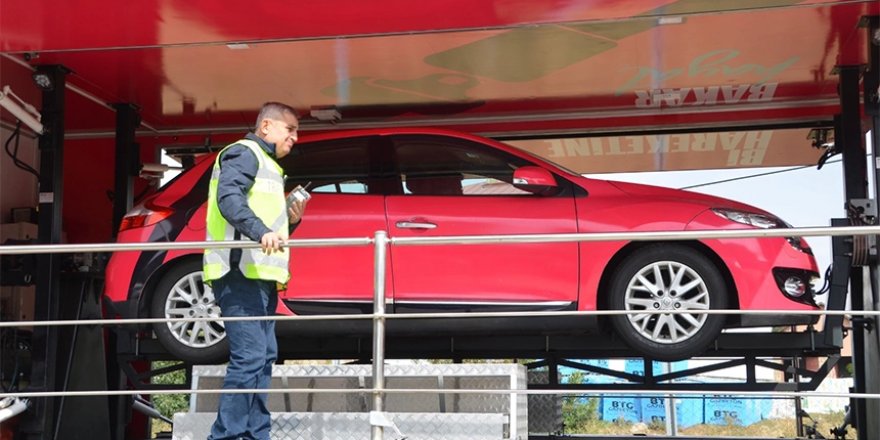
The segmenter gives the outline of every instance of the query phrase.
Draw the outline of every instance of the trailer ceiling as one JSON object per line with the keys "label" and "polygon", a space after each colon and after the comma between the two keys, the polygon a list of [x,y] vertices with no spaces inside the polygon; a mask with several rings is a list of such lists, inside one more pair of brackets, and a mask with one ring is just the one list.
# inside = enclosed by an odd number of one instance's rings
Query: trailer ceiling
{"label": "trailer ceiling", "polygon": [[[251,1],[179,0],[62,2],[47,0],[4,0],[0,8],[0,84],[29,74],[28,69],[41,64],[61,64],[72,70],[68,82],[95,100],[69,93],[66,126],[69,135],[111,133],[116,125],[113,110],[94,101],[139,105],[144,124],[160,133],[241,131],[252,125],[255,111],[264,100],[289,102],[307,115],[313,109],[334,107],[343,118],[335,124],[305,119],[305,129],[401,125],[442,125],[485,134],[551,133],[709,127],[830,120],[838,110],[837,79],[831,72],[836,65],[866,64],[866,29],[858,27],[862,16],[879,14],[876,0],[753,0],[731,1],[685,0],[510,0],[384,1],[338,0],[310,1],[271,0]],[[29,84],[12,80],[15,92],[32,102],[39,102],[39,93]]]}

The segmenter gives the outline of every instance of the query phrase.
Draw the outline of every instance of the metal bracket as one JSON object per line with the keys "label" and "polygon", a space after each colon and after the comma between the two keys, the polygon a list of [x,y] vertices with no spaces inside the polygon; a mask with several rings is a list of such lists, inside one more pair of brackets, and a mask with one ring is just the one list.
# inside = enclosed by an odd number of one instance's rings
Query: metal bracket
{"label": "metal bracket", "polygon": [[[875,200],[871,199],[851,199],[848,206],[848,216],[852,225],[875,225],[878,219],[877,204]],[[878,255],[877,242],[876,236],[872,235],[866,236],[857,236],[853,238],[853,266],[865,266],[876,260]]]}
{"label": "metal bracket", "polygon": [[878,215],[877,206],[873,199],[851,199],[850,202],[854,212],[865,224],[871,225],[875,224]]}
{"label": "metal bracket", "polygon": [[861,328],[868,332],[872,332],[875,327],[876,322],[874,318],[853,317],[851,320],[853,328]]}
{"label": "metal bracket", "polygon": [[372,426],[378,426],[384,428],[388,428],[393,429],[399,439],[403,440],[407,438],[390,418],[388,413],[379,411],[370,411],[369,416],[369,421]]}

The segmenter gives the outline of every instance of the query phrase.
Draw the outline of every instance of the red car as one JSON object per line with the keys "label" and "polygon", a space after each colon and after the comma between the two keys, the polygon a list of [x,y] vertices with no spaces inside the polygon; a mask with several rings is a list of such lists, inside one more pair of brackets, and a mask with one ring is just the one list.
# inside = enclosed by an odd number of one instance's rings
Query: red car
{"label": "red car", "polygon": [[[609,323],[617,335],[638,352],[657,359],[681,359],[704,352],[724,327],[786,325],[814,321],[797,311],[816,309],[812,281],[818,277],[816,261],[804,239],[794,237],[656,242],[625,241],[389,247],[386,292],[389,312],[478,311],[776,309],[792,311],[779,316],[679,314],[634,314],[601,320],[593,318],[464,319],[445,326],[434,320],[430,331],[471,332],[583,332]],[[586,178],[500,142],[468,134],[434,129],[379,129],[321,134],[302,140],[281,163],[288,177],[288,189],[311,182],[312,199],[294,238],[372,237],[377,230],[385,230],[390,237],[728,229],[788,227],[782,220],[762,210],[733,201],[680,190]],[[105,301],[112,314],[125,317],[220,317],[211,290],[201,283],[201,253],[193,251],[121,252],[113,255],[107,268]],[[279,314],[371,313],[372,309],[373,251],[371,247],[295,248],[291,260],[292,279],[279,304]],[[203,241],[205,237],[205,203],[214,155],[208,155],[127,214],[120,228],[119,242]],[[226,355],[224,326],[218,322],[155,324],[154,334],[173,355],[192,362],[217,362]],[[350,335],[353,327],[332,319],[322,325],[312,320],[298,329]],[[390,321],[389,331],[419,331],[419,320]]]}

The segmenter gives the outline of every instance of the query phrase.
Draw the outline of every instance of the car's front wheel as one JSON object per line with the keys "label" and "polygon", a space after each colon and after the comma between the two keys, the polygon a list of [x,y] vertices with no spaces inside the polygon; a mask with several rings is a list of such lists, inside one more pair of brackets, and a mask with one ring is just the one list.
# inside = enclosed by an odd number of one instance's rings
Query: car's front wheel
{"label": "car's front wheel", "polygon": [[154,323],[153,328],[157,338],[166,350],[181,360],[198,364],[210,364],[222,362],[228,358],[228,343],[223,322],[220,319],[220,307],[216,302],[211,288],[203,283],[201,260],[188,260],[172,268],[165,274],[157,285],[153,295],[151,306],[151,316],[155,318],[208,318],[204,321],[170,322]]}
{"label": "car's front wheel", "polygon": [[727,308],[728,296],[726,284],[718,268],[706,257],[690,247],[673,244],[656,244],[639,249],[623,262],[611,279],[609,304],[611,309],[633,311],[668,311],[677,313],[640,313],[612,316],[611,321],[616,333],[631,347],[649,357],[660,360],[678,360],[695,356],[705,351],[721,332],[725,319],[725,315],[711,315],[687,312]]}

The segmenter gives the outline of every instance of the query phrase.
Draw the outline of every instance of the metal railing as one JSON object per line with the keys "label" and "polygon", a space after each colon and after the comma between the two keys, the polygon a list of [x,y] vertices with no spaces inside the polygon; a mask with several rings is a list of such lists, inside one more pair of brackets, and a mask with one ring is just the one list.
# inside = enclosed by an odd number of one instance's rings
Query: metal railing
{"label": "metal railing", "polygon": [[[388,237],[384,231],[377,231],[374,237],[337,238],[331,239],[292,239],[285,245],[292,248],[305,247],[324,247],[365,246],[377,243],[377,235],[384,234],[384,243],[396,246],[420,245],[521,243],[585,242],[606,241],[670,241],[727,238],[744,238],[844,236],[880,235],[880,226],[850,226],[836,227],[824,226],[820,227],[757,229],[620,232],[498,235],[424,237]],[[11,245],[0,246],[0,255],[44,254],[61,253],[143,251],[220,249],[221,248],[238,249],[259,248],[259,243],[248,241],[190,241],[182,242],[126,243],[102,244],[57,244]]]}
{"label": "metal railing", "polygon": [[[385,394],[411,393],[464,394],[567,394],[572,390],[552,389],[531,390],[525,389],[497,390],[475,389],[385,389],[385,319],[510,317],[533,316],[603,316],[633,314],[740,314],[773,315],[792,311],[774,310],[604,310],[598,311],[432,313],[387,314],[385,307],[386,262],[388,246],[468,244],[537,243],[612,241],[660,241],[749,238],[880,235],[880,226],[848,226],[769,229],[626,232],[426,237],[388,237],[386,231],[377,231],[373,238],[301,239],[290,240],[286,245],[291,248],[357,246],[374,245],[374,309],[372,314],[247,317],[226,317],[222,321],[277,320],[334,320],[371,319],[373,323],[373,389],[291,389],[265,390],[261,389],[211,390],[135,390],[63,391],[0,393],[0,399],[7,397],[27,398],[73,396],[156,394],[285,393],[295,392],[312,393],[373,393],[373,412],[383,413]],[[259,247],[259,243],[243,241],[192,241],[147,243],[20,245],[0,246],[0,255],[46,254],[57,253],[193,250],[224,248],[246,249]],[[133,325],[171,322],[216,321],[212,318],[129,318],[125,319],[106,319],[0,322],[0,327],[84,325]],[[773,397],[848,397],[880,399],[880,393],[838,393],[767,391],[752,392],[738,391],[737,395]],[[880,316],[880,311],[812,310],[797,310],[798,315],[861,316]],[[670,396],[670,391],[646,390],[627,390],[626,394],[640,394]],[[383,425],[373,424],[371,437],[375,440],[383,438]],[[675,395],[707,395],[706,391],[678,390]],[[595,389],[593,393],[616,393],[612,390]]]}

